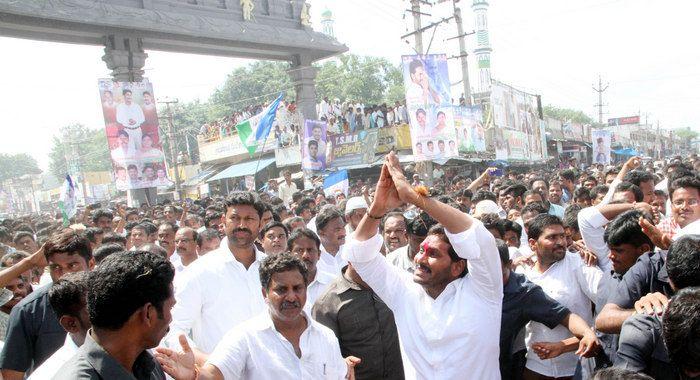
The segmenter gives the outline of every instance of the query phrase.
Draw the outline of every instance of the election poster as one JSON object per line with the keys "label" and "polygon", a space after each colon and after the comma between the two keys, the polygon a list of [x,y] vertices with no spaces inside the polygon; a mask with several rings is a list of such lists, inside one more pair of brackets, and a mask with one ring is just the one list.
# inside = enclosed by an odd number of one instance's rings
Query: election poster
{"label": "election poster", "polygon": [[302,153],[302,169],[310,171],[322,171],[326,169],[327,131],[327,122],[311,120],[306,120],[304,126],[304,139],[301,147]]}
{"label": "election poster", "polygon": [[486,151],[485,130],[483,123],[483,112],[481,106],[475,106],[471,107],[465,106],[454,106],[454,112],[456,132],[459,143],[459,151],[468,153],[475,152],[482,152]]}
{"label": "election poster", "polygon": [[115,183],[118,190],[126,190],[155,187],[171,187],[174,183],[168,179],[166,165],[158,130],[158,120],[152,84],[146,79],[141,82],[116,82],[109,79],[99,79],[98,86],[105,124],[108,146],[112,163]]}
{"label": "election poster", "polygon": [[546,146],[543,142],[539,111],[538,97],[513,88],[497,81],[492,81],[491,101],[494,125],[498,132],[495,140],[497,156],[505,154],[506,158],[501,159],[526,160],[540,160],[546,155]]}
{"label": "election poster", "polygon": [[594,164],[601,164],[606,165],[610,164],[611,137],[611,130],[599,129],[591,131],[592,138],[593,160]]}
{"label": "election poster", "polygon": [[378,129],[367,131],[365,130],[353,133],[330,135],[329,138],[331,145],[331,149],[327,158],[328,166],[332,168],[341,168],[361,164],[369,164],[375,161],[374,159],[378,140]]}
{"label": "election poster", "polygon": [[407,55],[402,57],[404,80],[406,91],[406,103],[411,125],[410,131],[412,143],[413,154],[417,161],[422,161],[453,157],[457,156],[457,149],[450,150],[451,146],[456,148],[457,140],[453,110],[451,103],[450,86],[447,63],[447,56],[443,54],[435,54],[433,55]]}

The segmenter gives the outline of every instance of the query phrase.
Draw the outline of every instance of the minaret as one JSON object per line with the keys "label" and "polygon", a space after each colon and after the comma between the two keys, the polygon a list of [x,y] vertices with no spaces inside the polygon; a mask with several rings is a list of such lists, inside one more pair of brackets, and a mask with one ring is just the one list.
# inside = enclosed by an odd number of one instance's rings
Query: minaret
{"label": "minaret", "polygon": [[331,37],[335,38],[334,29],[334,21],[332,12],[330,9],[326,8],[323,12],[321,16],[322,29],[322,33],[323,33]]}
{"label": "minaret", "polygon": [[476,23],[477,47],[474,52],[476,56],[479,70],[479,78],[477,92],[482,93],[490,91],[491,83],[491,75],[490,54],[492,51],[489,40],[487,11],[489,5],[487,0],[473,0],[472,6],[476,19]]}

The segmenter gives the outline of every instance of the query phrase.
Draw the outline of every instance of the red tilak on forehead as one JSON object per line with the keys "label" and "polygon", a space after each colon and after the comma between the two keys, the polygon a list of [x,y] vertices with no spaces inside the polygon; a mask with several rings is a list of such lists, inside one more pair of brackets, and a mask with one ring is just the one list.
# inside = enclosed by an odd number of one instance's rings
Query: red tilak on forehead
{"label": "red tilak on forehead", "polygon": [[426,252],[430,249],[431,249],[428,243],[426,242],[424,242],[421,244],[421,248]]}

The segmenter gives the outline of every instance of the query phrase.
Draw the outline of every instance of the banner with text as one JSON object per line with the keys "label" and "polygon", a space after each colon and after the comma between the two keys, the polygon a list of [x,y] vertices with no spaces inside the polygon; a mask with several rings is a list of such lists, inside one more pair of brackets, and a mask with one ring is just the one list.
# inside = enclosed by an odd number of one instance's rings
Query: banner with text
{"label": "banner with text", "polygon": [[448,73],[447,58],[446,54],[436,54],[432,55],[410,55],[402,56],[404,82],[406,90],[406,104],[411,124],[411,138],[414,157],[418,161],[454,157],[458,156],[456,147],[457,141],[453,108],[451,104],[450,85]]}
{"label": "banner with text", "polygon": [[336,168],[341,168],[361,164],[372,164],[375,160],[375,154],[378,138],[378,129],[368,131],[364,130],[356,133],[333,135],[329,136],[331,147],[327,160],[329,167]]}
{"label": "banner with text", "polygon": [[155,99],[151,83],[146,79],[141,82],[116,82],[109,79],[99,79],[98,85],[104,118],[108,144],[113,168],[115,183],[118,190],[125,190],[156,187],[171,187],[174,183],[168,179],[164,156],[158,130],[158,120]]}

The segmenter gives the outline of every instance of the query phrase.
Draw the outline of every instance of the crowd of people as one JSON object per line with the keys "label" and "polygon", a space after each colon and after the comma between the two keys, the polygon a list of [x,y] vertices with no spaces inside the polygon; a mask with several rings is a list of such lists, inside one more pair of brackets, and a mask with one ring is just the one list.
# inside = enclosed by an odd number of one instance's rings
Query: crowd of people
{"label": "crowd of people", "polygon": [[0,358],[2,379],[166,379],[456,379],[688,379],[700,375],[700,157],[671,158],[659,174],[635,157],[618,167],[563,168],[555,171],[487,169],[474,179],[449,171],[432,185],[400,163],[394,152],[388,154],[376,181],[354,180],[349,192],[326,195],[321,187],[301,191],[288,172],[259,192],[241,192],[179,204],[169,202],[152,206],[94,205],[79,210],[66,228],[58,215],[26,215],[0,221],[0,340],[4,342]]}
{"label": "crowd of people", "polygon": [[[377,105],[367,105],[363,103],[349,100],[341,103],[340,99],[335,99],[331,102],[326,96],[317,106],[317,112],[319,119],[327,123],[329,134],[353,133],[360,130],[389,127],[404,124],[409,124],[410,120],[404,102],[398,101],[392,106],[385,103]],[[277,146],[281,148],[298,145],[303,121],[295,101],[289,101],[281,100],[272,130]],[[262,104],[248,106],[227,116],[206,123],[201,126],[198,134],[204,141],[214,141],[237,134],[236,125],[262,112],[267,105]]]}

